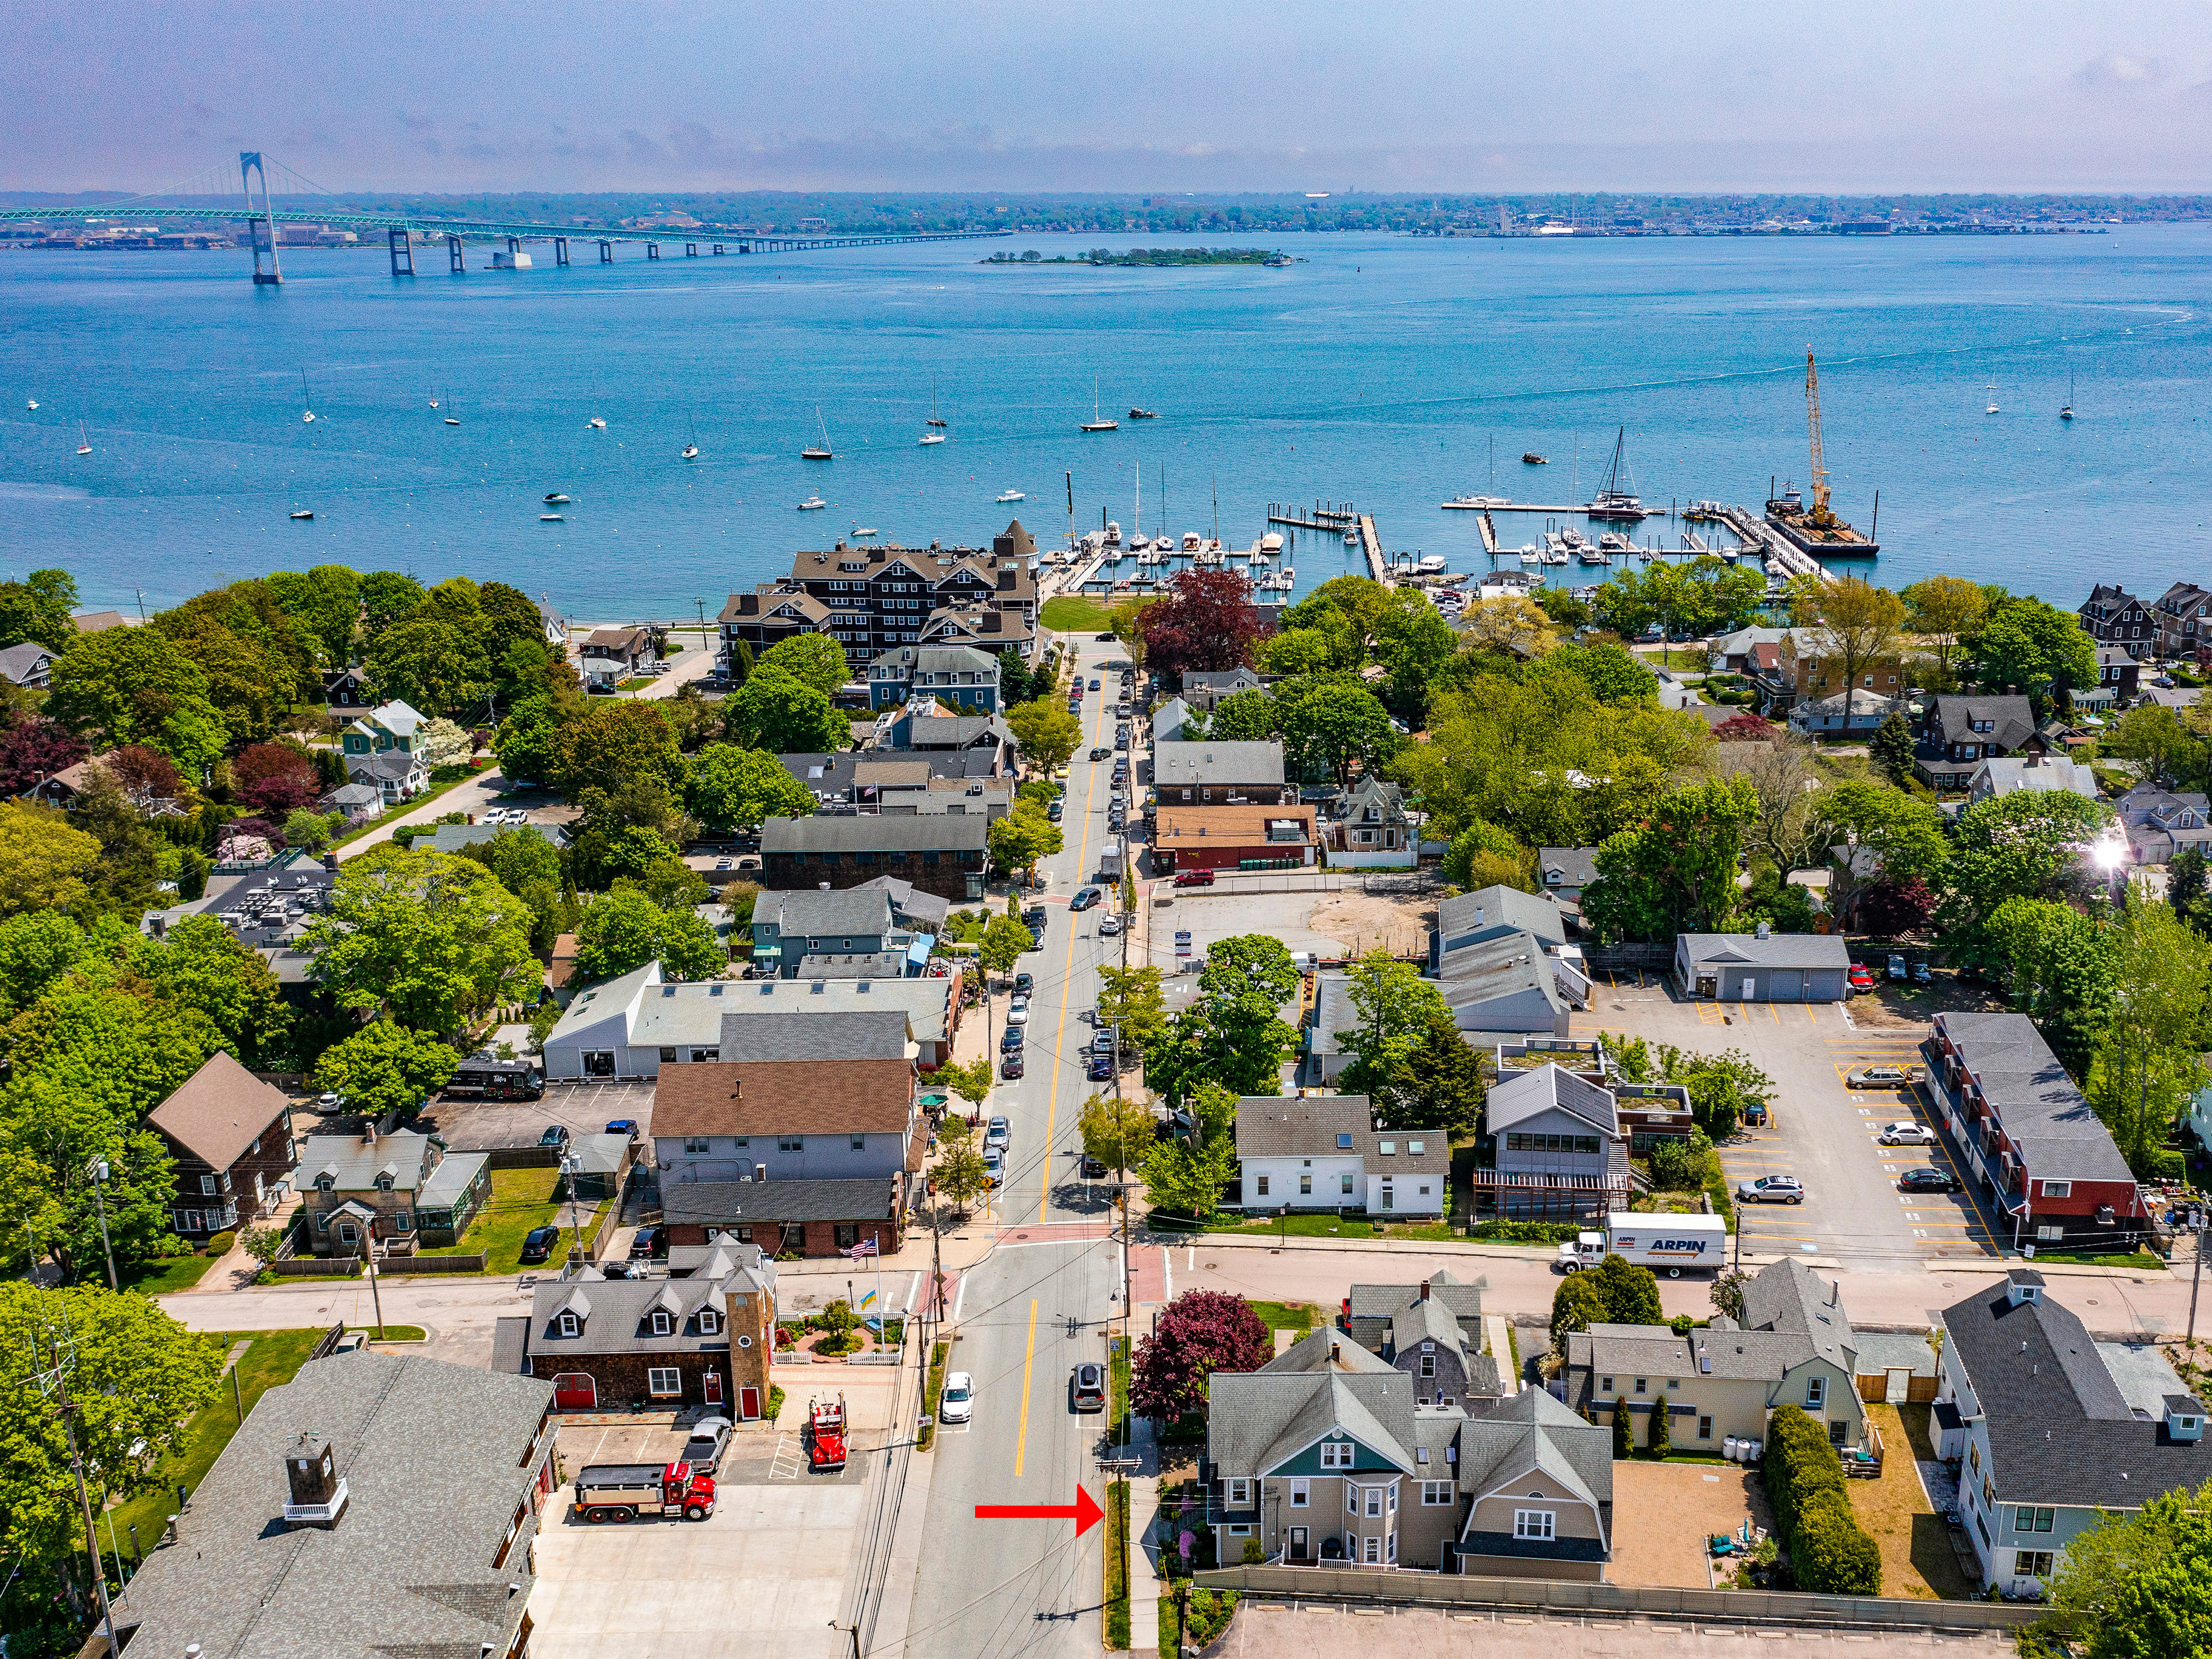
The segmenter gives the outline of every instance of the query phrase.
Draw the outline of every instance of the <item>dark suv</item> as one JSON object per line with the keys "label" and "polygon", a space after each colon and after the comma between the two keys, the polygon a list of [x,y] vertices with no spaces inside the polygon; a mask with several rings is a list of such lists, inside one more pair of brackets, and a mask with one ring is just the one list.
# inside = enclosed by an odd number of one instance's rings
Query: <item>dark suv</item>
{"label": "dark suv", "polygon": [[519,1260],[524,1266],[545,1262],[559,1243],[560,1229],[549,1225],[533,1229],[527,1234],[520,1249]]}

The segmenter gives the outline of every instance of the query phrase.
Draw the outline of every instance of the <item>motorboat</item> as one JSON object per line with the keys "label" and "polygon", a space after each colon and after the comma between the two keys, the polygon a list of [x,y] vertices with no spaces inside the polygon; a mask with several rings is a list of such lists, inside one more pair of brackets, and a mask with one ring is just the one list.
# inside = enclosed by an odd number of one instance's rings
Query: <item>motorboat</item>
{"label": "motorboat", "polygon": [[606,422],[603,417],[592,416],[587,422],[587,427],[592,429],[604,431],[606,428]]}
{"label": "motorboat", "polygon": [[1618,532],[1607,532],[1601,533],[1598,540],[1598,547],[1607,551],[1625,553],[1632,550],[1633,544],[1630,538]]}
{"label": "motorboat", "polygon": [[817,493],[798,505],[798,510],[804,511],[825,509],[828,504]]}
{"label": "motorboat", "polygon": [[540,514],[539,518],[539,522],[563,522],[563,514],[557,512]]}
{"label": "motorboat", "polygon": [[1181,550],[1187,553],[1194,553],[1201,550],[1204,544],[1204,538],[1195,531],[1186,531],[1181,539]]}
{"label": "motorboat", "polygon": [[854,526],[850,533],[855,539],[873,538],[880,534],[877,527],[866,527]]}
{"label": "motorboat", "polygon": [[1422,556],[1414,565],[1414,573],[1418,575],[1440,575],[1445,573],[1448,562],[1443,556]]}
{"label": "motorboat", "polygon": [[1484,510],[1510,506],[1510,498],[1485,495],[1474,495],[1457,497],[1441,504],[1446,510]]}
{"label": "motorboat", "polygon": [[1009,489],[996,496],[996,501],[1000,504],[1020,501],[1025,500],[1025,493],[1016,489]]}
{"label": "motorboat", "polygon": [[1155,419],[1158,418],[1156,411],[1133,407],[1128,411],[1127,417],[1131,419]]}
{"label": "motorboat", "polygon": [[543,499],[548,503],[566,505],[570,502],[571,497],[565,493],[552,492],[545,495]]}
{"label": "motorboat", "polygon": [[[2072,408],[2072,399],[2074,389],[2073,377],[2069,374],[2069,387],[2068,399],[2059,413],[2059,418],[2065,422],[2071,422],[2075,417],[2075,413]],[[35,408],[36,404],[33,404],[32,407]]]}
{"label": "motorboat", "polygon": [[1534,452],[1526,452],[1522,458],[1523,465],[1549,465],[1546,457]]}
{"label": "motorboat", "polygon": [[1519,562],[1524,565],[1540,565],[1543,562],[1541,551],[1532,544],[1518,550],[1517,556]]}
{"label": "motorboat", "polygon": [[290,519],[296,521],[313,520],[315,515],[312,510],[294,510],[289,514]]}
{"label": "motorboat", "polygon": [[1359,545],[1360,539],[1357,532],[1346,532],[1343,538],[1344,545],[1350,547]]}
{"label": "motorboat", "polygon": [[1261,538],[1260,550],[1265,556],[1273,556],[1281,552],[1284,545],[1284,538],[1280,533],[1270,532]]}
{"label": "motorboat", "polygon": [[688,442],[680,453],[680,458],[688,460],[697,458],[700,452],[696,443]]}

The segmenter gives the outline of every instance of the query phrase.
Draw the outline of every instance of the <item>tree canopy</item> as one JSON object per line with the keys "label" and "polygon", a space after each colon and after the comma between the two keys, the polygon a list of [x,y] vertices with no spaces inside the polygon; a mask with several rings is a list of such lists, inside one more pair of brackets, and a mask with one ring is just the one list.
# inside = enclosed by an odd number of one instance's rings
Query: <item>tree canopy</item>
{"label": "tree canopy", "polygon": [[304,943],[316,956],[310,973],[343,1007],[381,1011],[405,1025],[441,1034],[456,1029],[464,1018],[515,992],[537,969],[530,951],[531,914],[481,863],[434,853],[380,847],[344,865],[332,889],[329,910],[310,925]]}

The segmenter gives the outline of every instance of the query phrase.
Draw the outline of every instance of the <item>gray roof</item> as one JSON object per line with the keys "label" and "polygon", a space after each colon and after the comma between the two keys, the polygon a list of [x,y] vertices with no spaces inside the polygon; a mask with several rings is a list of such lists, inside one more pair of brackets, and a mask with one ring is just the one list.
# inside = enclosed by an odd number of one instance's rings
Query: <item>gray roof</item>
{"label": "gray roof", "polygon": [[[1348,1289],[1348,1317],[1356,1334],[1362,1321],[1386,1322],[1397,1309],[1419,1297],[1421,1287],[1419,1282],[1402,1284],[1352,1284]],[[1441,1267],[1426,1276],[1431,1297],[1463,1318],[1479,1318],[1481,1314],[1481,1293],[1486,1287],[1486,1279],[1480,1275],[1472,1281],[1463,1281]]]}
{"label": "gray roof", "polygon": [[796,959],[796,977],[805,981],[862,979],[875,981],[897,978],[903,971],[906,959],[904,953],[893,950],[872,953],[810,952]]}
{"label": "gray roof", "polygon": [[373,1142],[357,1136],[311,1134],[301,1143],[298,1179],[302,1188],[313,1188],[326,1171],[332,1176],[331,1191],[341,1193],[374,1188],[380,1171],[391,1170],[395,1191],[411,1191],[424,1180],[426,1163],[431,1153],[430,1137],[415,1131],[398,1131],[378,1136]]}
{"label": "gray roof", "polygon": [[1595,881],[1595,848],[1554,848],[1547,847],[1538,849],[1539,872],[1547,884],[1577,889],[1589,886]]}
{"label": "gray roof", "polygon": [[893,725],[904,724],[908,726],[906,744],[878,754],[902,752],[902,749],[957,747],[964,750],[986,735],[994,737],[1000,746],[1016,747],[1011,730],[997,714],[933,714],[926,708],[908,705],[912,716]]}
{"label": "gray roof", "polygon": [[731,1015],[745,1016],[768,1012],[820,1016],[836,1013],[868,1012],[881,1007],[896,1010],[905,1016],[917,1042],[942,1042],[947,1035],[951,997],[959,982],[955,978],[926,975],[908,979],[895,975],[867,979],[763,980],[729,985],[727,997],[716,1006]]}
{"label": "gray roof", "polygon": [[1933,1377],[1936,1375],[1936,1359],[1932,1345],[1924,1334],[1856,1331],[1859,1364],[1857,1374],[1871,1376],[1881,1374],[1891,1369],[1905,1369],[1917,1376]]}
{"label": "gray roof", "polygon": [[[1519,929],[1487,936],[1444,952],[1437,987],[1463,1030],[1530,1030],[1549,1034],[1556,1030],[1557,1014],[1564,1008],[1553,969],[1540,937]],[[1541,1015],[1518,1019],[1510,1027],[1499,1022],[1513,1016],[1486,1016],[1480,1012],[1484,1006],[1531,991],[1540,995],[1546,1009]]]}
{"label": "gray roof", "polygon": [[1318,1328],[1260,1368],[1264,1372],[1309,1373],[1330,1367],[1355,1372],[1389,1373],[1395,1368],[1348,1334],[1332,1325]]}
{"label": "gray roof", "polygon": [[2100,797],[2094,774],[2088,766],[2060,757],[2041,757],[2032,756],[1990,758],[1981,763],[1970,780],[1969,790],[1996,796],[2027,792],[2069,791],[2093,801]]}
{"label": "gray roof", "polygon": [[788,891],[763,891],[755,899],[753,926],[775,925],[784,936],[820,937],[824,936],[880,935],[891,928],[891,896],[880,888],[860,887],[825,891],[810,889]]}
{"label": "gray roof", "polygon": [[1337,1033],[1355,1029],[1358,1015],[1350,996],[1351,976],[1342,973],[1326,973],[1317,975],[1316,1008],[1309,1048],[1315,1054],[1331,1055],[1351,1052],[1342,1046]]}
{"label": "gray roof", "polygon": [[2212,1444],[2171,1440],[2161,1419],[2137,1418],[2078,1316],[2045,1298],[2011,1304],[2009,1286],[1999,1285],[1946,1308],[1942,1316],[1950,1359],[1961,1366],[1986,1419],[1990,1470],[1998,1502],[2138,1509],[2155,1495],[2180,1487],[2195,1487],[2212,1474]]}
{"label": "gray roof", "polygon": [[1279,739],[1251,741],[1166,742],[1155,744],[1152,753],[1152,780],[1156,787],[1217,786],[1230,785],[1280,786],[1284,781],[1284,748]]}
{"label": "gray roof", "polygon": [[1261,677],[1249,668],[1240,666],[1224,671],[1190,671],[1182,675],[1185,690],[1225,690],[1240,684],[1254,688],[1261,684]]}
{"label": "gray roof", "polygon": [[1459,1430],[1458,1480],[1462,1488],[1479,1496],[1530,1469],[1540,1469],[1599,1509],[1609,1534],[1613,1472],[1610,1430],[1591,1424],[1540,1388],[1530,1388],[1490,1405]]}
{"label": "gray roof", "polygon": [[532,1322],[529,1315],[501,1316],[495,1320],[492,1353],[489,1368],[493,1372],[502,1375],[525,1375],[528,1369],[528,1338]]}
{"label": "gray roof", "polygon": [[1156,745],[1161,741],[1173,741],[1190,720],[1193,712],[1189,705],[1180,696],[1168,698],[1153,711],[1152,726]]}
{"label": "gray roof", "polygon": [[919,815],[907,816],[770,817],[761,827],[763,854],[792,852],[927,851],[982,851],[987,844],[988,823],[982,815],[951,816]]}
{"label": "gray roof", "polygon": [[[1929,741],[1973,741],[2008,750],[2016,748],[2035,732],[2036,724],[2029,697],[2008,694],[1990,696],[1942,695],[1934,700],[1924,725]],[[1983,733],[1972,730],[1976,722],[1989,722],[1992,729]]]}
{"label": "gray roof", "polygon": [[2110,1134],[2027,1016],[2012,1013],[1953,1012],[1938,1015],[1936,1023],[2002,1121],[2004,1132],[2020,1150],[2027,1177],[2133,1183],[2134,1177]]}
{"label": "gray roof", "polygon": [[1208,1380],[1208,1446],[1210,1460],[1227,1475],[1263,1475],[1338,1428],[1409,1475],[1416,1472],[1414,1422],[1416,1383],[1401,1374],[1346,1370],[1326,1367],[1305,1372],[1213,1373]]}
{"label": "gray roof", "polygon": [[1686,943],[1692,964],[1717,963],[1816,969],[1831,969],[1848,970],[1850,960],[1849,946],[1844,939],[1832,935],[1776,933],[1763,940],[1753,934],[1714,934],[1692,933],[1680,936]]}
{"label": "gray roof", "polygon": [[883,890],[889,895],[894,916],[915,927],[933,929],[941,926],[949,914],[951,904],[947,899],[915,887],[912,883],[892,876],[883,876],[859,884],[852,891]]}
{"label": "gray roof", "polygon": [[[824,794],[843,797],[851,792],[859,769],[865,764],[903,763],[927,767],[932,778],[965,778],[973,771],[976,776],[992,776],[995,763],[988,755],[970,756],[966,750],[896,751],[888,750],[847,750],[830,753],[797,752],[778,756],[779,762],[796,780]],[[897,755],[897,762],[885,763],[884,756]]]}
{"label": "gray roof", "polygon": [[1500,1079],[1490,1088],[1485,1109],[1488,1131],[1493,1135],[1548,1110],[1559,1109],[1585,1123],[1606,1137],[1618,1139],[1620,1131],[1616,1103],[1610,1091],[1587,1082],[1553,1062]]}
{"label": "gray roof", "polygon": [[[308,1363],[290,1382],[267,1390],[196,1489],[173,1547],[149,1551],[117,1614],[138,1620],[133,1642],[143,1655],[183,1655],[189,1642],[225,1659],[295,1659],[307,1652],[336,1659],[471,1659],[484,1650],[504,1654],[514,1643],[528,1600],[530,1544],[538,1523],[525,1503],[535,1469],[528,1453],[552,1402],[550,1382],[422,1358],[364,1352]],[[286,1530],[287,1459],[306,1437],[330,1446],[348,1492],[346,1508],[333,1528]],[[520,1504],[526,1510],[522,1530],[501,1565],[491,1565]]]}
{"label": "gray roof", "polygon": [[32,641],[25,641],[0,650],[0,676],[18,685],[23,685],[40,677],[51,664],[52,654],[46,647]]}
{"label": "gray roof", "polygon": [[663,1185],[662,1194],[664,1218],[668,1224],[722,1226],[790,1222],[890,1220],[895,1213],[899,1182],[890,1176],[817,1180],[777,1180],[753,1182],[693,1182]]}
{"label": "gray roof", "polygon": [[348,754],[343,758],[349,777],[359,778],[364,776],[381,781],[403,781],[419,773],[427,775],[428,768],[419,755],[396,749],[370,754]]}
{"label": "gray roof", "polygon": [[[1238,1101],[1234,1133],[1237,1156],[1359,1157],[1366,1174],[1403,1171],[1444,1174],[1449,1168],[1449,1136],[1439,1131],[1374,1130],[1367,1096],[1244,1097]],[[1349,1147],[1338,1144],[1348,1136]]]}
{"label": "gray roof", "polygon": [[740,990],[740,1000],[722,1012],[720,1053],[725,1061],[822,1060],[855,1059],[897,1059],[908,1057],[908,1020],[905,1011],[892,1006],[869,1012],[769,1011],[746,1005]]}
{"label": "gray roof", "polygon": [[[1800,702],[1791,711],[1792,723],[1802,723],[1801,716],[1820,715],[1830,718],[1863,718],[1879,714],[1885,716],[1893,709],[1902,709],[1905,704],[1904,697],[1890,697],[1867,688],[1855,687],[1844,691],[1838,691],[1823,698]],[[1844,703],[1850,704],[1847,714]]]}
{"label": "gray roof", "polygon": [[1839,1283],[1824,1279],[1797,1260],[1785,1259],[1762,1270],[1744,1286],[1745,1327],[1753,1331],[1792,1332],[1806,1337],[1815,1352],[1848,1372],[1853,1370],[1857,1342],[1841,1298]]}
{"label": "gray roof", "polygon": [[[726,1322],[718,1316],[716,1332],[702,1332],[698,1316],[702,1308],[723,1315],[723,1279],[701,1275],[683,1279],[544,1280],[533,1288],[528,1346],[533,1357],[630,1353],[659,1354],[727,1351],[730,1339]],[[757,1267],[762,1253],[752,1245],[725,1244],[740,1269]],[[571,1338],[559,1334],[559,1316],[565,1311],[577,1315],[579,1333]],[[653,1335],[651,1316],[657,1310],[669,1314],[669,1334]]]}
{"label": "gray roof", "polygon": [[911,672],[988,672],[995,679],[1002,667],[997,658],[974,647],[964,646],[900,646],[884,652],[870,663],[870,669],[905,666]]}
{"label": "gray roof", "polygon": [[326,792],[317,802],[318,810],[327,812],[356,805],[365,806],[380,804],[382,798],[381,792],[373,785],[349,783]]}
{"label": "gray roof", "polygon": [[557,825],[495,825],[479,823],[475,824],[438,824],[429,835],[415,836],[410,843],[412,850],[428,850],[456,855],[470,846],[488,846],[501,833],[534,836],[550,843],[556,849],[565,848],[569,841],[566,829]]}
{"label": "gray roof", "polygon": [[[1679,1338],[1667,1327],[1601,1323],[1570,1337],[1567,1365],[1573,1378],[1570,1403],[1586,1407],[1595,1401],[1627,1391],[1623,1377],[1691,1378],[1704,1374],[1723,1379],[1775,1382],[1817,1355],[1850,1376],[1858,1374],[1856,1337],[1842,1304],[1839,1288],[1792,1259],[1761,1269],[1745,1286],[1746,1321],[1741,1328],[1723,1318]],[[1607,1376],[1616,1382],[1610,1391],[1601,1386]]]}
{"label": "gray roof", "polygon": [[1553,943],[1565,942],[1565,925],[1557,908],[1548,898],[1499,884],[1442,900],[1438,907],[1437,933],[1443,951],[1448,953],[1462,945],[1518,931],[1529,933]]}

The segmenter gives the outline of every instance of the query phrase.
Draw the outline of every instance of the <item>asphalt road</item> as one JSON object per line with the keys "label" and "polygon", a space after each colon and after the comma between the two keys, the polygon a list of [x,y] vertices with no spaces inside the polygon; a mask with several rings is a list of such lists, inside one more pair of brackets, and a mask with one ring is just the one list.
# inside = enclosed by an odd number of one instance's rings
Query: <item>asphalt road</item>
{"label": "asphalt road", "polygon": [[1099,937],[1097,921],[1119,908],[1111,884],[1101,907],[1072,915],[1067,902],[1094,872],[1107,831],[1112,762],[1089,763],[1088,748],[1112,744],[1112,702],[1121,647],[1082,641],[1085,738],[1071,769],[1063,819],[1064,852],[1046,862],[1044,948],[1024,956],[1018,969],[1034,975],[1024,1079],[999,1084],[984,1111],[1006,1115],[1012,1135],[1006,1182],[994,1198],[1000,1237],[991,1255],[962,1278],[954,1310],[958,1336],[946,1368],[970,1371],[979,1389],[974,1424],[946,1430],[939,1442],[927,1516],[927,1545],[905,1650],[942,1659],[1000,1659],[1004,1655],[1094,1655],[1101,1646],[1102,1528],[1077,1540],[1073,1521],[976,1520],[977,1504],[1073,1504],[1079,1481],[1103,1500],[1095,1462],[1102,1419],[1069,1410],[1068,1374],[1078,1359],[1104,1359],[1107,1322],[1120,1311],[1121,1245],[1109,1236],[1109,1189],[1080,1180],[1079,1112],[1091,1091],[1083,1056],[1094,1031],[1083,1016],[1096,1006],[1100,964],[1120,962],[1123,937]]}

